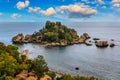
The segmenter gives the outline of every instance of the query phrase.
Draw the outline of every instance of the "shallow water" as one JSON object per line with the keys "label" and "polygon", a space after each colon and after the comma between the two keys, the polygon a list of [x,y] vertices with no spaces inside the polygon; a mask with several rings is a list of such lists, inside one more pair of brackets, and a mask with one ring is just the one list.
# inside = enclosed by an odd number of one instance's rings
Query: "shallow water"
{"label": "shallow water", "polygon": [[[87,46],[83,44],[74,45],[65,47],[55,47],[45,48],[37,44],[26,44],[22,45],[18,45],[19,47],[19,51],[26,49],[29,49],[30,53],[29,56],[30,58],[34,58],[38,56],[36,55],[43,55],[48,64],[48,65],[50,68],[63,73],[69,73],[74,75],[79,74],[79,75],[92,76],[96,76],[101,78],[104,80],[120,80],[120,46],[116,46],[113,48],[108,47],[108,48],[101,49],[96,47],[95,45],[91,46]],[[69,25],[69,27],[73,28],[78,31],[78,34],[81,35],[82,33],[87,32],[92,37],[98,37],[107,40],[113,39],[115,40],[114,42],[118,45],[120,45],[120,27],[119,23],[63,23]],[[37,31],[43,27],[43,24],[41,23],[0,23],[0,41],[4,42],[6,44],[10,44],[11,38],[18,33],[30,34],[34,32],[35,31]],[[77,71],[76,72],[75,67],[79,67],[81,69]]]}

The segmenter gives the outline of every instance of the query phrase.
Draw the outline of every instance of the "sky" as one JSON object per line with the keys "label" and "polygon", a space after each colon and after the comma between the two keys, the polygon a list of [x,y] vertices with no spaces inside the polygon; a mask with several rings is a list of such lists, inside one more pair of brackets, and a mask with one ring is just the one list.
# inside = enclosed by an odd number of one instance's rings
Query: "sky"
{"label": "sky", "polygon": [[120,0],[0,0],[0,22],[43,22],[47,20],[56,21],[71,22],[120,22]]}

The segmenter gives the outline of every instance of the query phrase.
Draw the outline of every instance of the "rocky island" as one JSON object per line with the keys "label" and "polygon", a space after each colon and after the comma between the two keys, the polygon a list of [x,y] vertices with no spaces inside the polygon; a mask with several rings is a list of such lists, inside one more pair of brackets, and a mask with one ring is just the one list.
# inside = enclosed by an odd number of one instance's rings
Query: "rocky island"
{"label": "rocky island", "polygon": [[42,28],[44,29],[39,30],[38,32],[34,32],[32,35],[28,34],[24,36],[22,33],[17,35],[16,36],[12,38],[12,42],[15,43],[19,44],[26,43],[38,43],[44,46],[65,46],[74,44],[85,43],[86,40],[90,38],[90,36],[86,33],[85,33],[81,36],[79,38],[79,36],[75,30],[70,28],[67,28],[67,26],[61,24],[61,22],[53,22],[47,21],[45,25],[46,26]]}
{"label": "rocky island", "polygon": [[54,22],[46,21],[45,27],[37,32],[35,32],[32,34],[28,34],[24,36],[22,33],[17,35],[16,36],[12,38],[12,42],[15,44],[33,43],[37,43],[45,47],[52,46],[64,46],[76,44],[84,44],[88,46],[90,46],[94,44],[96,45],[96,47],[102,48],[110,46],[110,47],[114,47],[116,45],[112,42],[113,43],[108,43],[108,41],[101,40],[100,38],[93,38],[93,39],[88,41],[88,39],[92,38],[86,33],[84,33],[80,36],[78,35],[76,30],[69,28],[66,26],[61,24],[61,22]]}

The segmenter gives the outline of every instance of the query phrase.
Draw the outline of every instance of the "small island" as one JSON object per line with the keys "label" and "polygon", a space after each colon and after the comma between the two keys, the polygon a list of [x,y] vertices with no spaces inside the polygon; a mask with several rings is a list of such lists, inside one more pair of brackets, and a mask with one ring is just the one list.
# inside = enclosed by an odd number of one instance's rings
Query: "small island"
{"label": "small island", "polygon": [[37,32],[35,32],[32,34],[28,34],[24,36],[22,33],[18,34],[12,38],[12,42],[15,44],[33,43],[37,43],[45,47],[54,46],[66,46],[76,44],[84,44],[88,46],[92,46],[93,44],[97,46],[96,47],[100,48],[104,48],[110,46],[108,47],[112,47],[116,46],[113,41],[115,40],[112,40],[112,44],[110,41],[110,43],[107,41],[102,40],[99,38],[93,38],[93,40],[87,40],[91,38],[87,33],[84,33],[80,36],[78,35],[76,30],[74,29],[69,28],[66,26],[61,24],[61,22],[56,22],[46,21],[45,27]]}
{"label": "small island", "polygon": [[46,21],[45,27],[42,27],[44,28],[38,31],[39,32],[34,32],[32,35],[28,34],[24,36],[22,33],[17,35],[16,36],[12,38],[12,42],[15,43],[19,44],[26,43],[38,43],[44,46],[65,46],[75,44],[85,43],[86,40],[90,38],[90,36],[86,33],[83,34],[83,35],[79,37],[79,36],[75,30],[67,27],[67,26],[61,24],[61,22],[54,22]]}

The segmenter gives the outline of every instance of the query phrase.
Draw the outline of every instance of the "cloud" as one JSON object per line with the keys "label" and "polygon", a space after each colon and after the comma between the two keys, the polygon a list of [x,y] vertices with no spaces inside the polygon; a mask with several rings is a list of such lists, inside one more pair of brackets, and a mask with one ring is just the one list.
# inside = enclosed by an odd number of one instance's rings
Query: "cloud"
{"label": "cloud", "polygon": [[42,15],[49,16],[55,15],[56,13],[55,9],[52,7],[51,7],[46,10],[41,10],[39,11]]}
{"label": "cloud", "polygon": [[101,4],[105,4],[106,3],[102,0],[98,0],[98,4],[103,5]]}
{"label": "cloud", "polygon": [[0,16],[4,15],[2,14],[4,13],[0,12]]}
{"label": "cloud", "polygon": [[117,3],[120,2],[120,0],[112,0],[113,3]]}
{"label": "cloud", "polygon": [[112,6],[116,8],[120,8],[120,0],[112,0]]}
{"label": "cloud", "polygon": [[56,12],[54,8],[52,7],[49,8],[45,10],[43,10],[39,7],[29,7],[28,10],[28,12],[33,13],[37,13],[41,14],[45,16],[52,16],[56,14]]}
{"label": "cloud", "polygon": [[28,12],[33,13],[38,13],[40,9],[40,7],[29,7],[28,10]]}
{"label": "cloud", "polygon": [[83,3],[88,4],[96,4],[101,5],[105,4],[104,0],[90,0],[92,1],[88,0],[81,0]]}
{"label": "cloud", "polygon": [[104,7],[104,9],[108,7],[104,6],[102,6],[103,9]]}
{"label": "cloud", "polygon": [[21,15],[16,13],[13,13],[11,16],[11,18],[16,19],[20,17],[21,17]]}
{"label": "cloud", "polygon": [[91,3],[87,0],[80,0],[83,2],[87,4]]}
{"label": "cloud", "polygon": [[29,1],[29,0],[24,1],[26,2],[19,1],[16,5],[19,10],[24,9],[26,7],[28,7],[30,2]]}
{"label": "cloud", "polygon": [[120,7],[120,3],[117,3],[113,4],[113,7],[118,8]]}
{"label": "cloud", "polygon": [[25,2],[25,6],[28,7],[30,3],[29,0],[26,0]]}
{"label": "cloud", "polygon": [[80,4],[70,4],[72,5],[62,6],[58,7],[57,10],[58,12],[65,11],[69,13],[69,17],[72,18],[87,18],[97,13],[97,11],[96,10],[84,5]]}

